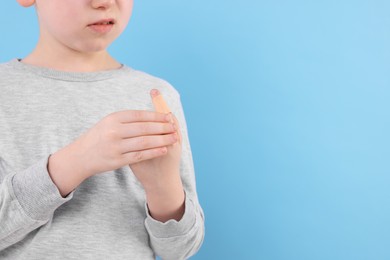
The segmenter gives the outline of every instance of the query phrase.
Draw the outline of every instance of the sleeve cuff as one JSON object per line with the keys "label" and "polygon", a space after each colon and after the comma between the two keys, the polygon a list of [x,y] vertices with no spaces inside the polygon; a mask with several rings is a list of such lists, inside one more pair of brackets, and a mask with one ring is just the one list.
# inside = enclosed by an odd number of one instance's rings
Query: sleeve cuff
{"label": "sleeve cuff", "polygon": [[47,220],[59,206],[72,199],[74,191],[71,192],[67,197],[63,198],[60,193],[57,187],[53,182],[47,170],[47,165],[50,155],[49,155],[23,171],[15,174],[11,179],[11,192],[14,192],[11,196],[15,197],[28,216],[36,220]]}
{"label": "sleeve cuff", "polygon": [[156,220],[151,217],[146,203],[145,204],[145,208],[147,216],[145,220],[145,226],[149,234],[155,237],[160,238],[168,238],[177,236],[181,236],[187,234],[191,229],[195,223],[196,218],[195,214],[195,210],[194,203],[186,195],[185,202],[185,209],[183,217],[178,221],[171,219],[164,223]]}

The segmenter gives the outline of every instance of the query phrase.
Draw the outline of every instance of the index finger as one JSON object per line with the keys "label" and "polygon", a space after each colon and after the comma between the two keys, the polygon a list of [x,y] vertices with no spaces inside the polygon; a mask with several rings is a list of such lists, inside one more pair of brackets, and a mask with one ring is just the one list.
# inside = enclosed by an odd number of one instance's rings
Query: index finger
{"label": "index finger", "polygon": [[163,97],[157,89],[153,89],[151,92],[152,101],[156,111],[162,113],[170,113],[171,111],[164,99]]}
{"label": "index finger", "polygon": [[[161,94],[157,89],[153,89],[150,93],[152,98],[152,101],[156,111],[158,112],[165,113],[171,113],[171,111],[162,95]],[[178,129],[180,129],[178,120],[177,119],[175,116],[173,116],[173,120]],[[177,131],[179,139],[179,143],[181,143],[182,138],[180,130]]]}

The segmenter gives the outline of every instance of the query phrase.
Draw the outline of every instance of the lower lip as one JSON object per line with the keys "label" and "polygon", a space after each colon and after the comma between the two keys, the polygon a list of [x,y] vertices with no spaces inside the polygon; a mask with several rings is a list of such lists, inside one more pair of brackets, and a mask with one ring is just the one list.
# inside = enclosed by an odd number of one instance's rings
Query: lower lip
{"label": "lower lip", "polygon": [[89,25],[88,27],[97,33],[101,34],[105,34],[111,31],[111,30],[113,26],[113,24],[92,24],[94,25]]}

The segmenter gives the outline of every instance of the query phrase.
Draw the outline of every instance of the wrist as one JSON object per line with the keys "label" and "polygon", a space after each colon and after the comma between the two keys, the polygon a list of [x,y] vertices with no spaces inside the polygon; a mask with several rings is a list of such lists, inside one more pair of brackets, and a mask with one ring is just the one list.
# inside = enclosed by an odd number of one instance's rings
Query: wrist
{"label": "wrist", "polygon": [[73,146],[73,143],[67,146],[50,155],[48,162],[47,169],[50,176],[52,180],[57,187],[63,197],[67,196],[71,192],[86,179],[91,175],[84,169],[82,161],[80,156],[78,156],[77,152]]}
{"label": "wrist", "polygon": [[146,194],[147,203],[150,215],[155,219],[159,221],[165,222],[171,219],[174,219],[178,221],[181,219],[184,213],[185,192],[184,191],[181,180],[179,182],[171,183],[165,186],[161,185],[152,189],[145,190]]}

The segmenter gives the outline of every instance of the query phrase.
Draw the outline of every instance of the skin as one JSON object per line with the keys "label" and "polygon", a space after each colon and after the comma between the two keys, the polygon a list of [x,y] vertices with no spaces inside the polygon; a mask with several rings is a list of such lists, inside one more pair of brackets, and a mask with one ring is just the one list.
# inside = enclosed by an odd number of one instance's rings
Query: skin
{"label": "skin", "polygon": [[[168,105],[158,90],[155,89],[151,91],[151,93],[152,101],[156,111],[162,113],[170,113],[171,111]],[[173,123],[177,126],[179,126],[179,124],[176,118],[174,116],[173,121]],[[177,132],[179,141],[181,144],[181,140],[182,140],[180,132],[179,131]]]}
{"label": "skin", "polygon": [[[128,23],[131,16],[133,4],[133,0],[65,0],[61,1],[57,0],[52,1],[46,0],[17,0],[21,5],[26,7],[34,5],[37,11],[39,23],[40,36],[36,47],[32,53],[23,59],[23,62],[64,71],[70,71],[81,72],[105,70],[118,68],[121,65],[111,57],[106,49],[123,31]],[[112,18],[116,20],[113,30],[108,34],[98,34],[89,28],[88,25],[105,18]]]}
{"label": "skin", "polygon": [[[180,129],[176,118],[170,113],[163,112],[155,102],[156,112],[127,110],[111,113],[102,119],[73,142],[54,153],[48,159],[48,171],[53,181],[58,188],[62,196],[66,196],[80,185],[83,181],[92,176],[108,170],[114,170],[124,166],[129,166],[144,188],[150,215],[157,220],[165,222],[171,219],[180,220],[184,213],[184,207],[185,195],[180,175],[181,136],[176,129]],[[26,7],[35,6],[38,15],[40,34],[36,48],[26,57],[22,59],[23,63],[64,71],[87,72],[116,69],[122,65],[107,53],[107,47],[121,34],[126,27],[130,19],[133,6],[133,0],[17,0],[20,5]],[[98,33],[90,28],[90,24],[108,18],[115,19],[115,23],[110,32],[106,33]],[[151,90],[151,98],[158,96],[163,100],[158,90]]]}

